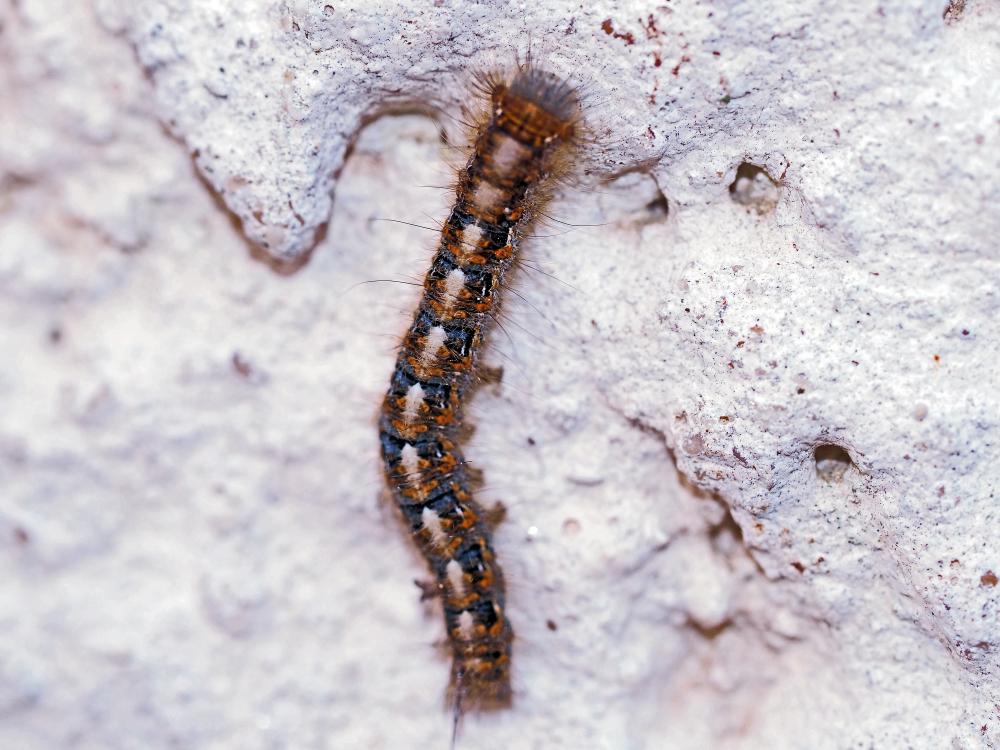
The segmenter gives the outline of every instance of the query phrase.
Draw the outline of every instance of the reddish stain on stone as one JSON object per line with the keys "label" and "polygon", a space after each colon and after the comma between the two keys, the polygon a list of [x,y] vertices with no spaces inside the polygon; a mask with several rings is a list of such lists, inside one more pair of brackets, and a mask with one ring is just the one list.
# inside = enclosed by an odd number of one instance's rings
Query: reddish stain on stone
{"label": "reddish stain on stone", "polygon": [[611,35],[615,38],[623,40],[627,45],[631,45],[635,43],[634,35],[630,32],[616,32],[612,20],[609,18],[602,21],[601,28],[606,34]]}

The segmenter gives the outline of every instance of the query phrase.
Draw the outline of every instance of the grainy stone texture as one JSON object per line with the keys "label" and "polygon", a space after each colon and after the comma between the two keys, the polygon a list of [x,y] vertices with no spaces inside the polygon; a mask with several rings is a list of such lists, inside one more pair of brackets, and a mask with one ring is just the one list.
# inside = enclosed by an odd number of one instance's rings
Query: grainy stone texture
{"label": "grainy stone texture", "polygon": [[592,135],[532,239],[487,359],[505,375],[474,398],[468,457],[485,471],[484,501],[504,500],[509,520],[497,533],[516,631],[516,706],[509,712],[466,721],[459,748],[988,748],[1000,746],[1000,514],[998,510],[1000,142],[1000,8],[989,0],[620,4],[403,3],[7,0],[0,24],[0,462],[0,748],[445,748],[451,723],[441,707],[448,667],[435,605],[418,603],[420,564],[381,493],[374,417],[416,289],[373,279],[418,280],[430,256],[434,233],[383,218],[433,227],[447,209],[449,171],[460,161],[461,126],[467,71],[533,46],[549,68],[587,84]]}

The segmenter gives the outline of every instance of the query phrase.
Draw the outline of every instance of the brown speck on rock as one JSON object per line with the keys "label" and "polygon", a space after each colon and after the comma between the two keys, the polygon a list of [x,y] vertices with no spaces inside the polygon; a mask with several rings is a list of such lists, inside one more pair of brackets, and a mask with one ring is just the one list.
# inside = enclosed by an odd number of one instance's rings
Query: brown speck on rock
{"label": "brown speck on rock", "polygon": [[546,621],[546,625],[549,630],[554,632],[558,630],[557,624],[553,620],[549,619]]}
{"label": "brown speck on rock", "polygon": [[700,455],[704,450],[704,442],[700,434],[695,434],[687,436],[682,442],[682,448],[687,455]]}
{"label": "brown speck on rock", "polygon": [[802,575],[805,571],[805,566],[801,562],[795,561],[790,564],[794,568]]}
{"label": "brown speck on rock", "polygon": [[607,34],[612,36],[617,39],[621,39],[628,45],[633,45],[635,42],[634,35],[630,32],[616,32],[611,18],[606,18],[601,24],[601,29]]}
{"label": "brown speck on rock", "polygon": [[648,14],[646,22],[643,26],[645,30],[648,39],[653,39],[659,36],[659,30],[656,24],[653,14]]}
{"label": "brown speck on rock", "polygon": [[562,529],[565,534],[569,536],[576,536],[582,531],[582,525],[576,518],[568,518],[563,521]]}
{"label": "brown speck on rock", "polygon": [[961,17],[964,12],[966,5],[966,0],[949,0],[942,14],[943,21],[949,25],[956,23]]}
{"label": "brown speck on rock", "polygon": [[231,363],[234,371],[242,378],[248,378],[252,376],[254,371],[250,363],[243,358],[241,354],[237,351],[232,354]]}
{"label": "brown speck on rock", "polygon": [[981,585],[986,586],[993,587],[997,585],[998,581],[1000,581],[997,576],[992,570],[989,570],[980,577]]}

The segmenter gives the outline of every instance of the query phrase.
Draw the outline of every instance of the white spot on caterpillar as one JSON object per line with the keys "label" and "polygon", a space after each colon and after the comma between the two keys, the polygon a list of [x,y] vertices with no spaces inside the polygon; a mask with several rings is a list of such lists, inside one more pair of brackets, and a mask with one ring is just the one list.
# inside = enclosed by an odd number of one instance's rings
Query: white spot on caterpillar
{"label": "white spot on caterpillar", "polygon": [[505,191],[491,184],[485,180],[481,180],[475,187],[471,197],[472,206],[480,212],[487,214],[492,214],[496,212],[496,209],[502,207],[508,197]]}
{"label": "white spot on caterpillar", "polygon": [[446,574],[450,585],[454,594],[459,597],[464,597],[466,592],[464,573],[459,563],[454,560],[450,560],[446,566]]}
{"label": "white spot on caterpillar", "polygon": [[470,612],[464,611],[460,613],[458,620],[458,625],[459,637],[464,640],[471,640],[474,634],[474,619]]}
{"label": "white spot on caterpillar", "polygon": [[458,238],[463,252],[473,252],[479,248],[480,243],[483,238],[483,230],[477,223],[473,222],[461,230]]}
{"label": "white spot on caterpillar", "polygon": [[404,471],[408,479],[415,480],[419,477],[419,456],[414,446],[408,443],[401,449],[401,463]]}
{"label": "white spot on caterpillar", "polygon": [[500,141],[499,145],[493,155],[493,168],[500,172],[508,172],[515,168],[518,164],[531,158],[532,154],[530,149],[509,136],[504,136]]}
{"label": "white spot on caterpillar", "polygon": [[432,543],[436,546],[441,547],[447,542],[447,536],[443,530],[440,518],[434,511],[426,507],[422,510],[421,519],[423,526],[430,534]]}
{"label": "white spot on caterpillar", "polygon": [[411,422],[416,418],[419,408],[423,402],[425,393],[420,383],[414,383],[408,390],[405,397],[405,401],[403,413],[403,417],[407,422]]}
{"label": "white spot on caterpillar", "polygon": [[454,306],[458,299],[458,297],[464,287],[466,277],[464,272],[458,268],[454,268],[445,279],[446,306],[450,307]]}
{"label": "white spot on caterpillar", "polygon": [[421,354],[421,360],[423,364],[430,365],[434,363],[438,356],[438,352],[446,340],[446,332],[442,326],[435,326],[429,329],[427,334],[423,351]]}

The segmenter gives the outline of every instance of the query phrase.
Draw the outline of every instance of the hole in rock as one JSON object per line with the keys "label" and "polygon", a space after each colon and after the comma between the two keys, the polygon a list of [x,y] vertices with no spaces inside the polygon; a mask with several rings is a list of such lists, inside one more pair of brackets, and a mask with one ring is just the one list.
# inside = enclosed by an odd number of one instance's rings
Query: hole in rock
{"label": "hole in rock", "polygon": [[669,215],[670,208],[668,199],[661,193],[643,207],[649,221],[661,221],[666,219]]}
{"label": "hole in rock", "polygon": [[632,168],[607,180],[598,195],[598,202],[606,219],[610,222],[637,228],[652,224],[665,222],[669,216],[671,208],[669,200],[649,173],[638,168]]}
{"label": "hole in rock", "polygon": [[780,189],[777,183],[767,172],[763,167],[749,162],[743,162],[738,168],[733,182],[729,188],[731,198],[737,203],[755,211],[759,214],[764,214],[770,212],[777,206],[780,196]]}
{"label": "hole in rock", "polygon": [[824,444],[816,447],[814,453],[816,472],[818,477],[829,482],[838,482],[842,480],[847,470],[854,464],[847,451],[838,445],[830,444]]}

